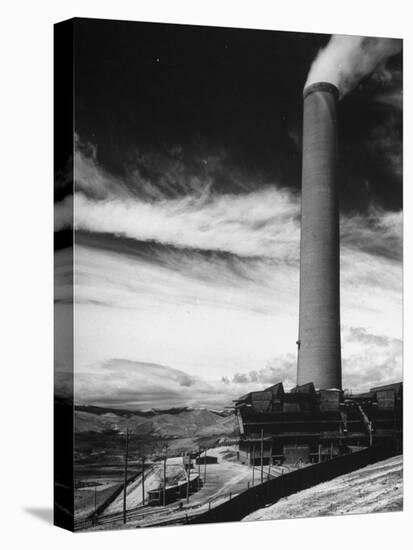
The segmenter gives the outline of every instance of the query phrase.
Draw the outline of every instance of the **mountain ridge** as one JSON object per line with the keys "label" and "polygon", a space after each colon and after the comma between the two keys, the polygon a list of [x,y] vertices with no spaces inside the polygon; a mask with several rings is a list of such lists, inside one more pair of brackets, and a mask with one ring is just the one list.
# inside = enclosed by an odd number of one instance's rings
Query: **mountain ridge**
{"label": "mountain ridge", "polygon": [[75,405],[75,433],[81,433],[92,432],[96,433],[113,432],[123,433],[127,429],[140,436],[144,437],[149,436],[163,438],[175,438],[217,435],[217,436],[232,435],[237,432],[235,417],[232,411],[211,411],[205,408],[177,408],[161,410],[144,411],[131,411],[124,409],[118,409],[102,407]]}

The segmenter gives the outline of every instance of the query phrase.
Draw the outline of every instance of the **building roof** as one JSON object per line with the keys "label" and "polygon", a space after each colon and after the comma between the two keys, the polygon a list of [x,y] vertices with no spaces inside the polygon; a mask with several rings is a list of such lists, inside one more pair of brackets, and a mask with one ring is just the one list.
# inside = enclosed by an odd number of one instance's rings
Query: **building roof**
{"label": "building roof", "polygon": [[251,397],[251,392],[245,394],[238,398],[233,401],[237,403],[242,402],[249,402]]}
{"label": "building roof", "polygon": [[291,389],[291,393],[300,393],[315,394],[315,388],[313,383],[311,382],[305,384],[298,386],[297,386]]}
{"label": "building roof", "polygon": [[280,395],[284,394],[284,388],[282,382],[280,382],[278,383],[273,385],[265,389],[264,391],[272,391],[270,392],[274,395]]}
{"label": "building roof", "polygon": [[397,393],[401,393],[403,384],[402,382],[397,382],[399,383],[394,383],[381,386],[374,387],[370,389],[370,392],[384,391],[387,390],[393,390]]}

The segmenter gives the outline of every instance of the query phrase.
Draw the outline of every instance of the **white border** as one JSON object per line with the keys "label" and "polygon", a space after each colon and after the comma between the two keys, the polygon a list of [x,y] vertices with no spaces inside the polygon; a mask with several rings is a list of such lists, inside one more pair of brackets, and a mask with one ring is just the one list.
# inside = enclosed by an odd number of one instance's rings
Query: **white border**
{"label": "white border", "polygon": [[[408,516],[411,511],[409,493],[405,499],[405,513],[391,514],[174,528],[78,535],[73,535],[53,527],[24,510],[31,508],[51,508],[52,495],[52,313],[52,23],[74,16],[187,23],[297,31],[395,36],[405,38],[405,97],[409,97],[411,86],[411,21],[408,1],[348,0],[342,2],[316,0],[260,1],[253,2],[214,0],[202,2],[178,0],[106,0],[16,1],[3,5],[1,23],[1,141],[1,222],[2,362],[1,398],[2,412],[2,444],[0,453],[3,474],[1,488],[2,525],[1,537],[7,547],[71,548],[74,543],[80,549],[95,546],[105,549],[121,544],[142,548],[248,548],[260,545],[317,548],[327,545],[336,549],[365,547],[388,548],[409,539]],[[405,218],[405,300],[410,302],[409,277],[411,273],[411,258],[408,248],[411,225],[408,214]],[[406,420],[413,416],[408,402],[410,383],[409,369],[410,345],[406,341],[405,370]],[[405,103],[405,152],[411,142],[411,115],[408,99]],[[409,211],[408,159],[405,155],[405,213]],[[406,463],[405,488],[411,485],[409,457]],[[405,307],[405,327],[411,327],[409,309]],[[408,437],[404,456],[411,456],[411,441]],[[406,340],[410,332],[405,328]]]}

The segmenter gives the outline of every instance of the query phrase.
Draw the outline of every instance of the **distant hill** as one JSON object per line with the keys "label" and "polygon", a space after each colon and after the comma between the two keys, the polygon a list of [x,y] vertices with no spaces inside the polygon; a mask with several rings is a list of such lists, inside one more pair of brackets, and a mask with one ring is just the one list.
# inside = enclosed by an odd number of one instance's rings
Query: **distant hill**
{"label": "distant hill", "polygon": [[[92,413],[99,415],[102,415],[108,413],[112,413],[118,416],[124,416],[128,417],[135,416],[146,417],[150,418],[159,414],[178,414],[184,411],[193,410],[188,407],[173,408],[165,409],[152,409],[143,411],[141,410],[132,410],[112,408],[102,407],[97,406],[75,405],[76,411],[80,411]],[[220,415],[225,416],[228,414],[224,411],[213,411]]]}
{"label": "distant hill", "polygon": [[83,433],[88,432],[101,433],[110,431],[124,432],[127,428],[137,435],[164,438],[176,438],[214,436],[228,436],[236,434],[236,420],[233,412],[221,411],[211,411],[207,409],[189,409],[191,408],[144,411],[132,411],[90,406],[75,406],[75,433]]}

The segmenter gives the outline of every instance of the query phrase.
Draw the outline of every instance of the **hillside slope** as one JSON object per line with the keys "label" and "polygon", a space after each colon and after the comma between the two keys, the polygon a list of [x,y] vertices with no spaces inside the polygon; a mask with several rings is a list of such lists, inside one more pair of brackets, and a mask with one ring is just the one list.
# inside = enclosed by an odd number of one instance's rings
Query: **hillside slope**
{"label": "hillside slope", "polygon": [[108,431],[123,432],[127,428],[136,434],[144,436],[149,435],[164,438],[175,438],[216,435],[220,436],[233,434],[236,427],[235,418],[233,414],[226,416],[204,409],[188,409],[173,414],[158,412],[149,418],[142,416],[138,413],[132,413],[128,416],[123,413],[106,412],[102,414],[80,410],[75,410],[75,432],[80,433],[90,432],[101,433]]}
{"label": "hillside slope", "polygon": [[403,510],[403,457],[399,455],[366,467],[279,500],[274,505],[258,510],[244,518],[243,521],[297,518],[349,514],[397,511]]}

